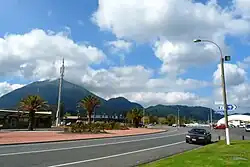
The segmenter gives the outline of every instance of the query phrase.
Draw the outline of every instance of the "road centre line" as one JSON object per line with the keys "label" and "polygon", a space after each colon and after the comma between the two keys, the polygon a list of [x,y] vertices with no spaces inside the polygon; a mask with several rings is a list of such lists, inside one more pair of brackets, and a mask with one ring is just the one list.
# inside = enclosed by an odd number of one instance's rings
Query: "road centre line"
{"label": "road centre line", "polygon": [[53,149],[37,150],[32,151],[18,152],[12,152],[8,153],[0,154],[0,157],[6,156],[19,155],[23,154],[40,153],[48,152],[59,151],[70,150],[75,149],[86,148],[102,146],[111,145],[121,144],[134,142],[150,140],[164,138],[186,134],[186,132],[184,133],[179,133],[171,135],[167,135],[155,137],[147,138],[138,139],[123,141],[115,142],[103,143],[99,144],[87,145],[71,147],[57,148]]}
{"label": "road centre line", "polygon": [[49,167],[56,167],[69,166],[83,163],[96,161],[101,160],[113,158],[127,155],[138,153],[142,152],[149,151],[162,148],[168,147],[181,144],[186,142],[184,141],[180,141],[182,142],[170,143],[172,144],[163,145],[155,147],[148,148],[134,151],[122,153],[120,154],[116,154],[108,156],[96,158],[90,159],[79,161],[78,161],[67,163],[60,164],[56,165],[48,166]]}

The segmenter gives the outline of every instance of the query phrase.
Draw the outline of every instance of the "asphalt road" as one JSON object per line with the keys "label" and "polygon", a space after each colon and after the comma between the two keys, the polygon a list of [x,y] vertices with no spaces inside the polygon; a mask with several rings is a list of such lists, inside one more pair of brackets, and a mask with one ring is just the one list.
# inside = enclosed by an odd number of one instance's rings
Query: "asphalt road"
{"label": "asphalt road", "polygon": [[[242,140],[242,137],[243,135],[246,140],[250,140],[250,132],[245,132],[245,128],[230,128],[229,131],[230,139],[233,140]],[[213,134],[214,132],[218,137],[218,135],[223,136],[225,136],[225,130],[221,129],[222,130],[213,130]]]}
{"label": "asphalt road", "polygon": [[[108,167],[127,167],[134,166],[178,153],[188,150],[200,147],[199,145],[186,144],[184,141],[185,139],[185,135],[190,128],[181,128],[177,131],[176,128],[166,127],[171,129],[168,132],[136,136],[112,138],[106,139],[100,139],[51,143],[29,144],[6,146],[0,146],[0,166],[3,167],[77,167],[93,167],[97,166]],[[240,139],[242,134],[244,134],[246,139],[250,139],[250,133],[244,132],[244,129],[237,128],[233,129],[230,129],[231,138],[236,139]],[[224,130],[212,130],[213,141],[217,139],[219,135],[224,136]]]}
{"label": "asphalt road", "polygon": [[188,150],[199,147],[198,145],[191,145],[184,142],[186,132],[188,131],[188,128],[182,128],[177,131],[172,127],[168,132],[154,134],[135,136],[114,138],[77,141],[52,143],[33,144],[5,146],[0,146],[0,167],[59,167],[63,166],[78,167],[82,166],[87,167],[101,166],[104,167],[128,167],[147,162]]}

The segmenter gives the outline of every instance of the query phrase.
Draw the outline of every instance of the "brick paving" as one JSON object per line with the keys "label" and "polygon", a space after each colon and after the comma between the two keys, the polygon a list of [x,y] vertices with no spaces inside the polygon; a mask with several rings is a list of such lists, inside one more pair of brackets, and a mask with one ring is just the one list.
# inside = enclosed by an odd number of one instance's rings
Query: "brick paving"
{"label": "brick paving", "polygon": [[105,134],[79,134],[71,133],[69,134],[52,131],[10,131],[0,132],[0,144],[10,144],[29,143],[44,142],[55,141],[76,140],[82,139],[101,138],[110,137],[125,136],[143,134],[147,134],[166,131],[165,130],[157,129],[134,128],[133,128],[128,129],[130,130],[105,130],[109,133]]}

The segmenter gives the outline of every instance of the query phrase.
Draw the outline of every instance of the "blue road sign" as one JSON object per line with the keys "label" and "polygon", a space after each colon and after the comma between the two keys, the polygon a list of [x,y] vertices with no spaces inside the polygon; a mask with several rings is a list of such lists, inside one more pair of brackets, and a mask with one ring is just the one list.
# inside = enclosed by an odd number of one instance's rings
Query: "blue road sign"
{"label": "blue road sign", "polygon": [[[227,109],[228,111],[232,111],[236,109],[238,107],[235,105],[229,104],[228,106],[227,104]],[[219,110],[222,110],[220,111],[224,110],[224,106],[219,106],[219,108],[218,106]]]}

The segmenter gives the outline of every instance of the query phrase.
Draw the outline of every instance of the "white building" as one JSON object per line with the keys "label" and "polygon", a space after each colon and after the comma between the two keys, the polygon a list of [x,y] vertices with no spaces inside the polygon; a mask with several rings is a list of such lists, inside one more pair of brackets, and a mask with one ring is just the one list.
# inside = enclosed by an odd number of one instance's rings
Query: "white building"
{"label": "white building", "polygon": [[[245,123],[250,123],[250,116],[248,115],[230,115],[229,117],[228,115],[228,120],[229,124],[231,124],[235,126],[238,126]],[[225,118],[220,119],[217,123],[217,125],[224,124],[225,124]]]}

